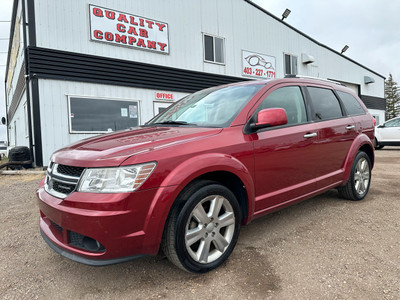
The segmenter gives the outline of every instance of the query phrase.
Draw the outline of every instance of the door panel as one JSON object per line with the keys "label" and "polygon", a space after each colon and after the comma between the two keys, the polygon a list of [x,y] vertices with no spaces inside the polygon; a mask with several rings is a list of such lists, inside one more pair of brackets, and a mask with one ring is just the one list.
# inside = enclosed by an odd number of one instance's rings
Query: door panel
{"label": "door panel", "polygon": [[316,132],[316,128],[314,124],[309,123],[291,127],[269,130],[252,135],[254,141],[255,165],[255,170],[256,202],[255,210],[258,211],[298,197],[311,192],[315,190],[314,170],[318,167],[318,162],[314,158],[318,151],[315,142],[318,137],[303,137]]}
{"label": "door panel", "polygon": [[256,205],[256,211],[258,211],[304,195],[314,190],[314,164],[313,155],[314,143],[317,139],[317,133],[313,124],[307,122],[307,110],[302,91],[299,86],[287,85],[271,90],[262,101],[257,110],[272,108],[283,108],[287,116],[287,124],[281,127],[271,128],[252,135],[254,147],[255,161]]}
{"label": "door panel", "polygon": [[382,138],[382,140],[380,141],[387,142],[400,142],[400,127],[382,127],[384,128],[380,128],[380,135]]}
{"label": "door panel", "polygon": [[316,154],[314,158],[319,163],[314,173],[316,181],[316,189],[322,189],[337,183],[341,181],[343,177],[343,167],[345,159],[353,141],[357,135],[357,129],[352,118],[344,116],[343,110],[338,98],[332,90],[328,88],[309,86],[307,88],[312,105],[312,116],[315,121],[315,125],[317,126],[318,138],[316,142]]}
{"label": "door panel", "polygon": [[377,128],[380,137],[380,141],[385,142],[400,142],[400,119],[394,119],[387,122],[386,122],[384,127],[381,127]]}
{"label": "door panel", "polygon": [[318,139],[315,146],[316,150],[314,159],[319,162],[318,166],[314,171],[317,184],[317,188],[322,188],[338,182],[342,179],[344,162],[354,139],[356,138],[357,134],[353,119],[349,117],[314,123],[317,127]]}

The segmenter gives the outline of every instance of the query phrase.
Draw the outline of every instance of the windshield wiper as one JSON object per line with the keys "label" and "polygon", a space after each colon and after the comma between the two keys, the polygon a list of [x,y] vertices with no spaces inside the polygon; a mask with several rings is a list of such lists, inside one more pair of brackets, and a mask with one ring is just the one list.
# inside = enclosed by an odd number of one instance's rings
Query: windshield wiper
{"label": "windshield wiper", "polygon": [[179,121],[167,120],[167,121],[152,123],[148,125],[152,125],[163,124],[176,125],[197,125],[195,124],[189,123],[185,121]]}

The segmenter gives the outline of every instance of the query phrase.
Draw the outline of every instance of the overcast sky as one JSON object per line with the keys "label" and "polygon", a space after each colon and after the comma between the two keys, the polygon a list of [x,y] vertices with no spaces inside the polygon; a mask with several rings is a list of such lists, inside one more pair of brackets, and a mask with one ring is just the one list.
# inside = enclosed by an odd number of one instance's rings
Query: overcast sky
{"label": "overcast sky", "polygon": [[[289,24],[318,41],[335,50],[340,52],[344,45],[349,45],[349,49],[344,54],[354,60],[386,77],[391,73],[396,82],[400,82],[400,39],[399,35],[400,21],[399,15],[400,9],[400,1],[388,0],[333,0],[329,1],[315,0],[252,0],[273,14],[280,18],[286,8],[290,9],[291,13],[285,21]],[[9,23],[0,22],[0,118],[5,116],[4,89],[5,67],[7,56],[8,46],[8,41],[2,38],[9,38]],[[11,17],[11,12],[13,0],[0,0],[0,21],[9,21]],[[6,136],[5,126],[0,126],[0,140],[4,140]]]}

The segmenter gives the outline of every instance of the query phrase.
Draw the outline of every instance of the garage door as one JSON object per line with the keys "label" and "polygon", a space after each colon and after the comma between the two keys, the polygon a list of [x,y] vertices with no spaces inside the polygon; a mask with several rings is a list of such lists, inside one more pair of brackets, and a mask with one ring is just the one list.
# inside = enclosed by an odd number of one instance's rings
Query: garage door
{"label": "garage door", "polygon": [[351,89],[356,95],[360,96],[359,93],[359,85],[351,83],[341,81],[333,79],[332,80],[342,83],[347,87]]}

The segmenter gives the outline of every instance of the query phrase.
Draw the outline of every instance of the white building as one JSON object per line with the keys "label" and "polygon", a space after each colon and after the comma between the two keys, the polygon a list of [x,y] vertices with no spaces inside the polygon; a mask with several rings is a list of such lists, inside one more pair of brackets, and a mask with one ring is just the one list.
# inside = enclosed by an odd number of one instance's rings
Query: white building
{"label": "white building", "polygon": [[27,146],[31,148],[35,163],[39,166],[46,165],[53,151],[72,142],[103,132],[130,127],[144,123],[173,101],[202,88],[249,79],[283,77],[287,74],[297,74],[331,79],[342,82],[354,89],[381,124],[384,119],[385,104],[383,76],[309,37],[248,0],[199,0],[195,1],[173,0],[120,1],[102,0],[14,0],[6,81],[6,95],[9,146]]}

